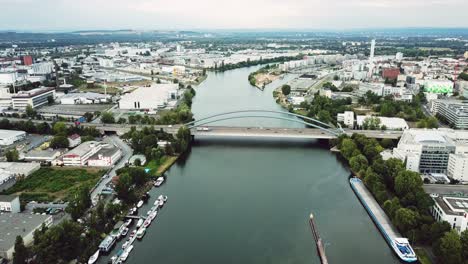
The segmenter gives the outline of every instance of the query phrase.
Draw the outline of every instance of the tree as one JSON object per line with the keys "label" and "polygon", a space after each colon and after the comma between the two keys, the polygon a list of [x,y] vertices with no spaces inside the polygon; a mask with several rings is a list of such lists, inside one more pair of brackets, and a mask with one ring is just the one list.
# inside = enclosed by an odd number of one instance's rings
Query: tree
{"label": "tree", "polygon": [[468,229],[461,233],[460,238],[462,246],[462,255],[463,259],[468,260]]}
{"label": "tree", "polygon": [[52,140],[50,144],[50,147],[54,149],[63,148],[67,148],[69,147],[69,143],[68,139],[65,135],[59,134],[60,135],[55,135]]}
{"label": "tree", "polygon": [[368,161],[364,155],[360,154],[360,155],[355,156],[350,159],[349,162],[350,165],[352,170],[356,172],[358,172],[362,169],[366,169],[367,165],[368,165]]}
{"label": "tree", "polygon": [[15,162],[19,160],[19,154],[16,148],[15,148],[8,150],[5,154],[6,158],[8,162]]}
{"label": "tree", "polygon": [[458,234],[454,229],[450,231],[445,233],[443,237],[438,241],[434,247],[434,252],[438,257],[441,263],[448,264],[462,264],[462,244],[460,240],[460,236]]}
{"label": "tree", "polygon": [[286,84],[284,84],[281,88],[283,95],[288,96],[290,94],[291,90],[291,86]]}
{"label": "tree", "polygon": [[93,113],[87,112],[82,116],[86,119],[87,122],[91,122],[92,121],[94,117]]}
{"label": "tree", "polygon": [[54,96],[51,96],[47,97],[47,98],[49,106],[50,105],[52,105],[55,101],[53,97]]}
{"label": "tree", "polygon": [[29,117],[34,117],[36,114],[36,112],[30,104],[29,103],[26,107],[26,115]]}
{"label": "tree", "polygon": [[339,80],[339,76],[338,75],[334,75],[333,80],[338,81]]}
{"label": "tree", "polygon": [[67,128],[65,123],[61,122],[56,122],[53,126],[53,130],[54,134],[59,135],[57,134],[66,135],[67,133]]}
{"label": "tree", "polygon": [[13,260],[13,264],[24,264],[27,262],[28,256],[28,249],[25,247],[23,239],[21,236],[17,236],[16,239],[14,247]]}
{"label": "tree", "polygon": [[394,221],[397,227],[404,233],[405,233],[410,230],[417,226],[419,214],[416,212],[410,209],[404,208],[400,208],[395,212]]}
{"label": "tree", "polygon": [[396,211],[398,211],[401,207],[399,200],[396,196],[392,200],[388,200],[384,202],[383,208],[389,217],[394,219]]}
{"label": "tree", "polygon": [[180,153],[181,153],[185,152],[188,148],[191,141],[191,134],[190,129],[184,126],[180,127],[177,133],[176,137],[178,141],[180,148],[180,149],[176,150]]}
{"label": "tree", "polygon": [[350,159],[354,151],[357,150],[357,147],[353,140],[349,138],[346,138],[342,140],[340,151],[343,156],[347,159]]}
{"label": "tree", "polygon": [[419,173],[405,170],[404,170],[397,174],[399,175],[395,178],[395,191],[401,198],[409,193],[415,193],[421,188],[423,183]]}
{"label": "tree", "polygon": [[135,158],[134,165],[137,166],[141,166],[141,161],[138,157],[136,160]]}
{"label": "tree", "polygon": [[113,113],[108,111],[101,113],[101,119],[102,123],[109,124],[115,123],[115,119]]}

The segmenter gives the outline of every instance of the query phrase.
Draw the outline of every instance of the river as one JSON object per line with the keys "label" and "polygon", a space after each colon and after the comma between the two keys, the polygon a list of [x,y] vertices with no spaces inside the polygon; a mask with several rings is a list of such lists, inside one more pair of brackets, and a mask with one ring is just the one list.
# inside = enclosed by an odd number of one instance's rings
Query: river
{"label": "river", "polygon": [[[308,216],[313,211],[321,235],[325,243],[329,263],[383,264],[399,262],[385,242],[351,189],[348,182],[349,171],[325,145],[315,141],[285,140],[196,139],[191,151],[167,172],[167,181],[162,187],[151,191],[152,201],[160,194],[168,195],[168,202],[149,228],[142,241],[136,241],[127,263],[134,264],[159,263],[169,264],[194,263],[212,264],[231,263],[253,264],[262,263],[320,263],[308,223]],[[196,118],[232,110],[253,109],[282,110],[272,98],[272,90],[292,76],[275,82],[261,91],[249,85],[247,75],[259,67],[250,67],[219,73],[210,73],[206,81],[196,88],[197,95],[194,99],[193,110]],[[284,127],[302,127],[302,125],[282,120],[235,119],[218,124]],[[147,211],[151,205],[145,205],[140,212]],[[104,257],[99,261],[104,264]]]}

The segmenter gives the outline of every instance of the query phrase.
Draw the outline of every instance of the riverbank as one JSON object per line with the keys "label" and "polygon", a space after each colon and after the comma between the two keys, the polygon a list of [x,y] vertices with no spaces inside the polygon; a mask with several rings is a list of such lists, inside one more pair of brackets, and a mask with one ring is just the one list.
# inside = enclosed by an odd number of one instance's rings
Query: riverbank
{"label": "riverbank", "polygon": [[256,87],[260,89],[260,90],[264,90],[265,86],[282,77],[285,73],[280,71],[277,64],[273,65],[267,65],[254,72],[250,73],[248,77],[249,82],[251,85]]}

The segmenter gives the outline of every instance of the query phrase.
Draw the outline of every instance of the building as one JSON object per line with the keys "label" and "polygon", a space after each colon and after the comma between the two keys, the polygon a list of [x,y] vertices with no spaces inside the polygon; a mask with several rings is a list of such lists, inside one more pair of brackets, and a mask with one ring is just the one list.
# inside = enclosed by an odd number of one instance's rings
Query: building
{"label": "building", "polygon": [[22,65],[29,66],[33,64],[33,60],[32,56],[28,55],[23,56],[21,57]]}
{"label": "building", "polygon": [[32,150],[25,154],[24,160],[28,162],[35,162],[46,163],[51,162],[58,158],[61,154],[62,152],[59,150],[49,149],[45,149],[47,150]]}
{"label": "building", "polygon": [[81,144],[75,148],[71,150],[62,156],[62,160],[64,165],[67,166],[85,166],[87,163],[88,159],[96,153],[102,148],[102,144],[98,142],[94,141],[89,141]]}
{"label": "building", "polygon": [[31,64],[32,68],[30,74],[49,74],[53,72],[54,71],[54,67],[53,63],[49,62],[44,62],[40,63],[36,63],[32,65]]}
{"label": "building", "polygon": [[441,117],[454,128],[463,129],[468,129],[468,101],[453,100],[441,99],[435,99],[437,100],[432,100],[430,104],[432,113]]}
{"label": "building", "polygon": [[81,145],[81,136],[78,134],[73,134],[68,137],[69,147],[72,148],[73,148],[79,145],[80,143]]}
{"label": "building", "polygon": [[20,206],[19,196],[11,195],[0,195],[0,212],[17,213],[18,213],[21,211]]}
{"label": "building", "polygon": [[379,96],[383,96],[383,95],[385,84],[381,83],[360,83],[359,86],[358,94],[361,96],[363,96],[369,91]]}
{"label": "building", "polygon": [[48,104],[49,97],[55,98],[55,88],[49,87],[42,87],[26,91],[21,91],[16,94],[12,94],[12,103],[13,109],[25,110],[28,105],[32,105],[32,108],[36,108],[40,106]]}
{"label": "building", "polygon": [[397,147],[393,149],[393,156],[406,162],[406,168],[409,170],[425,174],[436,173],[442,173],[447,174],[450,154],[468,154],[468,132],[466,131],[447,129],[434,129],[430,130],[424,129],[409,129],[404,131]]}
{"label": "building", "polygon": [[337,121],[340,122],[341,122],[349,128],[353,128],[354,126],[354,112],[352,111],[346,111],[343,113],[338,113],[337,116]]}
{"label": "building", "polygon": [[26,132],[17,130],[6,130],[0,129],[0,146],[5,146],[10,145],[18,141],[23,140],[26,136]]}
{"label": "building", "polygon": [[[404,130],[409,128],[409,127],[405,120],[401,118],[389,117],[373,117],[380,120],[380,128],[385,127],[385,129],[390,130]],[[362,129],[364,123],[366,119],[371,117],[372,116],[362,115],[357,115],[356,118],[356,124],[358,128]]]}
{"label": "building", "polygon": [[398,68],[386,68],[382,70],[382,78],[391,80],[395,80],[397,79],[399,74],[400,74],[400,69]]}
{"label": "building", "polygon": [[0,215],[0,257],[8,259],[12,259],[14,250],[14,246],[15,242],[17,236],[21,236],[26,246],[30,245],[33,241],[33,235],[34,231],[44,226],[49,227],[52,223],[52,216],[48,215],[22,214],[24,213],[4,213]]}
{"label": "building", "polygon": [[14,176],[19,176],[26,177],[30,175],[34,172],[40,169],[40,164],[36,163],[11,162],[0,162],[0,172],[7,172]]}
{"label": "building", "polygon": [[122,151],[118,148],[117,147],[108,145],[103,147],[97,152],[88,159],[88,166],[103,167],[109,167],[115,164],[122,156]]}
{"label": "building", "polygon": [[457,180],[463,183],[468,183],[468,155],[464,154],[459,154],[451,153],[449,156],[448,166],[447,171],[447,176],[455,180]]}
{"label": "building", "polygon": [[453,92],[453,82],[449,80],[426,80],[424,83],[424,91],[428,93],[439,94],[447,94],[451,95]]}
{"label": "building", "polygon": [[85,93],[69,93],[65,95],[60,98],[60,103],[69,105],[76,104],[93,104],[106,103],[110,101],[111,96],[98,93],[87,92]]}
{"label": "building", "polygon": [[447,196],[431,195],[434,202],[431,212],[436,220],[440,222],[445,221],[449,223],[453,229],[460,233],[467,229],[468,219],[468,197],[455,197]]}
{"label": "building", "polygon": [[12,94],[10,92],[10,88],[6,86],[1,85],[0,88],[0,108],[7,108],[11,107],[12,102],[11,101]]}
{"label": "building", "polygon": [[370,55],[369,60],[371,64],[374,60],[375,48],[376,43],[375,39],[372,39],[371,42]]}
{"label": "building", "polygon": [[141,109],[150,110],[163,108],[167,106],[169,102],[177,100],[178,94],[178,84],[154,84],[150,87],[142,87],[138,88],[134,91],[128,94],[123,95],[119,103],[119,108],[128,110]]}
{"label": "building", "polygon": [[395,56],[395,60],[398,61],[404,60],[403,59],[403,53],[399,52],[397,52]]}

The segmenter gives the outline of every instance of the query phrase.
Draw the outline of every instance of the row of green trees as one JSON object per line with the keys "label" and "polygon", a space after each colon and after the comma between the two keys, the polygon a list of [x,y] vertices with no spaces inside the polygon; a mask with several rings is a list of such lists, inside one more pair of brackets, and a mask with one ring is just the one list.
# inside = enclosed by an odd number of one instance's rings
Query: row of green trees
{"label": "row of green trees", "polygon": [[317,94],[314,98],[311,103],[305,102],[301,103],[300,107],[305,109],[307,112],[306,114],[308,117],[315,118],[322,122],[330,124],[331,123],[336,124],[337,122],[336,118],[338,113],[342,113],[345,111],[351,110],[350,106],[352,102],[351,98],[333,100],[324,96],[321,96]]}
{"label": "row of green trees", "polygon": [[[348,162],[354,173],[362,179],[399,231],[414,242],[432,246],[435,253],[441,263],[454,264],[463,263],[461,259],[468,257],[468,231],[464,232],[461,237],[455,231],[451,231],[450,225],[446,222],[435,222],[429,211],[434,202],[422,188],[423,184],[419,173],[406,170],[405,166],[401,160],[393,158],[384,161],[379,154],[384,149],[376,139],[370,139],[362,135],[355,134],[350,138],[342,135],[338,140],[337,145],[342,155]],[[451,244],[461,245],[459,247],[447,247]],[[466,249],[462,251],[462,245]]]}
{"label": "row of green trees", "polygon": [[218,71],[225,71],[240,68],[258,65],[272,63],[280,63],[292,60],[302,59],[303,55],[301,53],[300,55],[294,56],[286,56],[274,58],[255,60],[254,61],[248,60],[233,64],[225,64],[223,60],[219,65],[215,63],[213,70]]}

